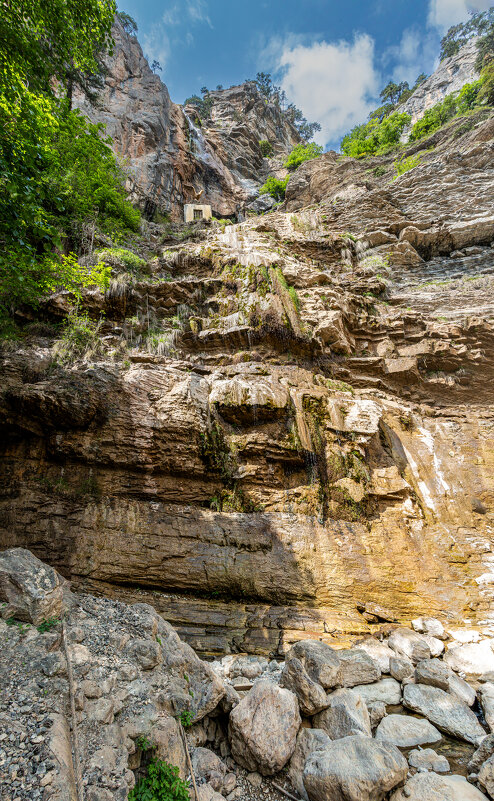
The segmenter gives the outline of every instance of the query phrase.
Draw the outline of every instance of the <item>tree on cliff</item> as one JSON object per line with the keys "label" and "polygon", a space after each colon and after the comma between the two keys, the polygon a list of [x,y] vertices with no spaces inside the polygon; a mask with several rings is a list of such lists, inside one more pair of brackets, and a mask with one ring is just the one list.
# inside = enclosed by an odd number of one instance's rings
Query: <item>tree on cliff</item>
{"label": "tree on cliff", "polygon": [[70,110],[70,91],[75,82],[85,89],[87,79],[98,72],[98,54],[112,46],[111,30],[116,4],[110,0],[26,0],[22,4],[0,0],[0,187],[0,311],[6,312],[22,302],[36,302],[40,295],[58,286],[74,288],[77,282],[85,283],[76,259],[69,251],[77,247],[84,226],[97,218],[106,230],[139,226],[139,215],[125,200],[124,177],[108,141],[101,138],[101,126],[93,126],[79,112]]}
{"label": "tree on cliff", "polygon": [[474,36],[481,36],[485,34],[494,21],[494,6],[487,11],[475,14],[471,11],[470,18],[467,22],[458,24],[449,28],[441,42],[441,49],[440,60],[450,57],[458,53],[460,49],[468,40]]}

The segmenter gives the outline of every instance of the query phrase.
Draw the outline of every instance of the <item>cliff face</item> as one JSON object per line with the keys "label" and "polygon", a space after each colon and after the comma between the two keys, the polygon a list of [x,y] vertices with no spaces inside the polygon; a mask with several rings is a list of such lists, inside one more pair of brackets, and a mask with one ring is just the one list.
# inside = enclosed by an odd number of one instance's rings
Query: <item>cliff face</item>
{"label": "cliff face", "polygon": [[128,35],[117,20],[114,27],[115,46],[113,55],[107,59],[107,75],[97,108],[93,107],[79,94],[74,103],[94,121],[104,123],[118,153],[129,162],[131,174],[130,185],[134,199],[142,202],[147,198],[156,203],[160,210],[169,212],[174,219],[182,219],[184,203],[193,202],[196,195],[202,190],[201,202],[210,203],[218,215],[231,215],[257,196],[258,187],[265,179],[269,167],[260,150],[259,139],[270,139],[277,154],[288,153],[300,141],[297,132],[276,106],[266,103],[252,83],[212,94],[213,104],[210,119],[201,123],[194,116],[194,109],[189,107],[186,114],[181,106],[171,102],[167,88],[151,70],[136,38]]}
{"label": "cliff face", "polygon": [[475,37],[467,42],[456,55],[443,60],[432,74],[420,85],[409,99],[401,106],[399,110],[410,115],[412,119],[412,125],[424,115],[425,111],[444,100],[447,95],[460,91],[465,84],[477,80],[479,76],[475,68],[475,64],[478,53],[477,46],[477,38]]}
{"label": "cliff face", "polygon": [[[493,623],[494,486],[492,244],[494,240],[494,126],[483,111],[467,133],[450,128],[425,142],[421,165],[392,182],[390,160],[359,162],[329,154],[302,166],[290,179],[285,210],[223,229],[218,223],[202,229],[202,239],[164,249],[157,244],[159,228],[149,227],[147,274],[123,288],[117,281],[105,295],[87,290],[83,303],[95,320],[105,313],[97,357],[79,358],[69,369],[53,362],[53,341],[36,335],[3,353],[1,410],[3,475],[0,508],[0,545],[22,545],[54,564],[79,587],[121,599],[150,601],[199,650],[214,654],[234,649],[282,655],[290,643],[312,635],[329,641],[370,630],[382,620],[430,613],[451,622]],[[61,319],[68,309],[67,297],[56,294],[44,307],[47,318]]]}

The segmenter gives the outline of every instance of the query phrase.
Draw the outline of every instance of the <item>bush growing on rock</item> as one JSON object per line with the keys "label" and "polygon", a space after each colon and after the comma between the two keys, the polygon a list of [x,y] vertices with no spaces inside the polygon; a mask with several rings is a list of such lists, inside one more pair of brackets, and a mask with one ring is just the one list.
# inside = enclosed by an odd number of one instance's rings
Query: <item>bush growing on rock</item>
{"label": "bush growing on rock", "polygon": [[273,156],[274,152],[273,148],[271,144],[268,140],[260,140],[259,143],[260,149],[263,157],[269,158]]}
{"label": "bush growing on rock", "polygon": [[136,785],[129,793],[128,797],[129,801],[189,801],[189,795],[187,785],[179,776],[179,769],[162,760],[154,759],[149,764],[146,775],[138,781]]}
{"label": "bush growing on rock", "polygon": [[289,171],[293,171],[304,162],[314,159],[321,155],[323,151],[323,148],[313,142],[306,144],[300,144],[295,147],[290,154],[284,165]]}
{"label": "bush growing on rock", "polygon": [[288,184],[289,176],[283,179],[278,179],[273,176],[269,176],[264,185],[260,188],[259,192],[261,195],[268,194],[276,200],[281,201],[284,199],[287,185]]}
{"label": "bush growing on rock", "polygon": [[357,158],[378,154],[398,145],[404,129],[411,122],[411,117],[407,114],[395,111],[380,122],[375,118],[363,125],[358,125],[348,134],[343,139],[341,145],[341,151],[345,155]]}

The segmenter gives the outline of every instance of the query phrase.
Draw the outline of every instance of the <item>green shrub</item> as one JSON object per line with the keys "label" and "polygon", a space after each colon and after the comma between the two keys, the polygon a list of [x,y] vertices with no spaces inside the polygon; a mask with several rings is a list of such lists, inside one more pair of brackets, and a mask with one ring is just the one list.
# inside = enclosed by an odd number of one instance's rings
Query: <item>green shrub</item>
{"label": "green shrub", "polygon": [[54,350],[54,354],[57,360],[63,364],[70,364],[77,358],[89,356],[95,356],[102,353],[101,338],[100,334],[102,323],[101,321],[96,322],[91,319],[87,313],[82,313],[76,308],[68,317],[65,323],[60,340],[55,345]]}
{"label": "green shrub", "polygon": [[267,140],[260,140],[259,143],[260,149],[263,157],[269,158],[274,155],[274,151],[271,143]]}
{"label": "green shrub", "polygon": [[295,147],[290,154],[284,165],[288,170],[292,171],[306,161],[314,159],[320,156],[323,152],[323,148],[313,142],[306,144],[300,144]]}
{"label": "green shrub", "polygon": [[412,129],[410,136],[410,141],[417,141],[433,133],[444,125],[455,116],[467,113],[476,107],[482,98],[482,91],[484,82],[481,78],[481,80],[465,84],[458,94],[450,94],[440,103],[427,110],[421,119],[416,122]]}
{"label": "green shrub", "polygon": [[404,157],[397,159],[394,163],[396,174],[394,180],[398,177],[407,172],[415,168],[419,164],[421,159],[421,154],[414,156]]}
{"label": "green shrub", "polygon": [[106,263],[116,267],[122,267],[135,274],[139,273],[146,264],[145,260],[141,258],[133,252],[124,248],[107,248],[98,252],[98,258]]}
{"label": "green shrub", "polygon": [[395,111],[380,122],[376,117],[372,119],[366,124],[357,126],[348,134],[344,137],[341,143],[341,150],[343,154],[356,158],[360,158],[370,155],[379,154],[399,145],[400,138],[405,128],[411,121],[411,117],[407,114]]}
{"label": "green shrub", "polygon": [[137,782],[135,787],[129,792],[128,801],[189,801],[189,795],[187,785],[180,777],[178,767],[172,766],[163,760],[153,759],[148,766],[146,775]]}
{"label": "green shrub", "polygon": [[280,201],[284,200],[287,183],[288,185],[289,176],[283,179],[278,179],[273,176],[268,176],[268,177],[264,185],[259,189],[259,194],[270,194],[275,200]]}
{"label": "green shrub", "polygon": [[189,728],[192,724],[193,720],[193,716],[191,712],[188,710],[183,710],[180,715],[180,721],[183,727],[185,728]]}

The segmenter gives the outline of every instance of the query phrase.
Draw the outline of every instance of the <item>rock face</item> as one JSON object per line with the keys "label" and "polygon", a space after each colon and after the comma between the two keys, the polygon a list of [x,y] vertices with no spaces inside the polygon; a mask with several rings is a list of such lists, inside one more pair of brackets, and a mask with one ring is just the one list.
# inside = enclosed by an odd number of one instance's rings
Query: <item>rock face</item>
{"label": "rock face", "polygon": [[231,712],[229,724],[229,737],[233,756],[236,761],[248,769],[266,775],[274,774],[283,768],[294,752],[297,734],[301,723],[296,697],[289,690],[281,689],[268,680],[260,680],[251,691]]}
{"label": "rock face", "polygon": [[372,801],[382,801],[388,792],[405,780],[407,773],[407,762],[395,746],[375,742],[367,737],[355,736],[339,740],[323,750],[314,752],[307,761],[303,777],[305,789],[311,801]]}
{"label": "rock face", "polygon": [[137,39],[127,34],[117,19],[113,29],[115,44],[113,55],[107,58],[105,82],[97,107],[91,106],[82,95],[75,95],[75,104],[94,121],[104,123],[118,153],[130,162],[130,186],[134,199],[142,203],[147,199],[176,219],[183,219],[183,204],[194,200],[202,191],[201,202],[210,204],[219,216],[231,215],[257,197],[259,184],[264,182],[268,169],[259,146],[259,140],[266,139],[272,143],[275,153],[286,156],[300,140],[297,131],[275,105],[265,102],[254,84],[250,83],[211,94],[212,105],[211,118],[199,125],[194,107],[183,108],[171,101],[166,87],[151,70]]}
{"label": "rock face", "polygon": [[435,71],[415,91],[407,101],[400,106],[399,111],[410,115],[412,119],[412,125],[423,116],[425,112],[433,106],[443,101],[447,95],[461,90],[465,83],[469,83],[478,79],[478,74],[475,68],[475,63],[478,53],[476,36],[463,46],[457,54],[443,60]]}
{"label": "rock face", "polygon": [[2,610],[3,618],[13,618],[37,625],[55,619],[59,619],[62,613],[64,580],[55,570],[34,557],[29,552],[19,548],[13,548],[0,554],[0,600],[7,604]]}
{"label": "rock face", "polygon": [[485,733],[473,712],[457,698],[438,688],[425,685],[416,685],[410,684],[404,687],[403,700],[403,706],[423,715],[440,729],[458,738],[474,744],[479,745]]}

